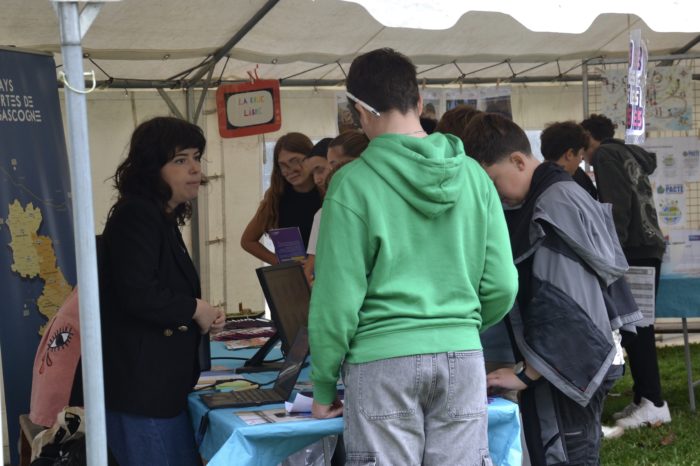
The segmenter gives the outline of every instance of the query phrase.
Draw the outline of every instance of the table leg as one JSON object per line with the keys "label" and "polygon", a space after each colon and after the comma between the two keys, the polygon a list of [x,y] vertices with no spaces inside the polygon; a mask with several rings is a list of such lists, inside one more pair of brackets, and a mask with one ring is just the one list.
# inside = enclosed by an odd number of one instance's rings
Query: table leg
{"label": "table leg", "polygon": [[682,320],[684,343],[685,361],[689,394],[690,411],[694,413],[696,410],[695,398],[694,389],[695,384],[693,379],[692,370],[692,363],[690,354],[690,350],[688,333],[687,318],[682,316]]}

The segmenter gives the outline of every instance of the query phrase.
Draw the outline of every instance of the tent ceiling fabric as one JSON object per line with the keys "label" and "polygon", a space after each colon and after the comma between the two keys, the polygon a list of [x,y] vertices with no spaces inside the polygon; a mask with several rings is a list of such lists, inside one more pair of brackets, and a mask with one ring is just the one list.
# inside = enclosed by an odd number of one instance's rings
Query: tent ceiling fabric
{"label": "tent ceiling fabric", "polygon": [[[700,35],[700,19],[697,33],[660,33],[652,31],[635,15],[601,14],[583,34],[532,32],[511,17],[500,13],[470,12],[461,17],[452,28],[445,30],[425,30],[383,27],[361,5],[337,0],[280,0],[234,47],[216,66],[213,77],[232,81],[249,79],[246,72],[258,65],[259,77],[307,81],[320,80],[342,82],[346,70],[354,55],[380,47],[392,47],[411,57],[425,79],[456,79],[463,74],[471,78],[508,78],[513,76],[550,77],[570,70],[579,75],[582,60],[598,57],[626,57],[630,29],[641,28],[652,55],[665,55],[682,47]],[[99,79],[115,78],[156,81],[165,80],[201,63],[227,42],[266,4],[266,0],[123,0],[105,5],[83,40],[84,50],[94,62],[85,61],[86,70],[95,69]],[[60,65],[58,21],[49,0],[4,0],[0,17],[0,45],[53,52]],[[697,45],[688,52],[700,52]]]}

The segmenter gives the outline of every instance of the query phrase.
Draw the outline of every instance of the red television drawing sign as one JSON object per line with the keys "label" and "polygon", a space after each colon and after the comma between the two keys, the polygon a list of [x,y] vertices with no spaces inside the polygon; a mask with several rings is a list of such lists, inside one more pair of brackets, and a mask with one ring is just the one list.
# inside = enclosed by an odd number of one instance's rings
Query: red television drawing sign
{"label": "red television drawing sign", "polygon": [[219,123],[219,131],[222,138],[230,138],[254,135],[277,131],[281,126],[281,118],[279,80],[257,80],[251,83],[230,84],[219,86],[216,95],[217,110]]}

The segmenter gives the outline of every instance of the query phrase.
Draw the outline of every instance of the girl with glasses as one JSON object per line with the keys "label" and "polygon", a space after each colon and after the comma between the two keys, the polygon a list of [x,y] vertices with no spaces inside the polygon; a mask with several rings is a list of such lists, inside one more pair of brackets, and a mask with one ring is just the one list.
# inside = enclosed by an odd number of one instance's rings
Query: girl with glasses
{"label": "girl with glasses", "polygon": [[311,173],[303,162],[311,152],[313,145],[311,140],[303,133],[293,132],[280,137],[274,148],[274,162],[271,177],[270,187],[266,192],[255,214],[241,236],[241,247],[250,254],[269,264],[278,264],[277,256],[260,242],[263,235],[274,228],[298,227],[305,245],[307,246],[314,215],[321,205],[321,197],[316,187]]}

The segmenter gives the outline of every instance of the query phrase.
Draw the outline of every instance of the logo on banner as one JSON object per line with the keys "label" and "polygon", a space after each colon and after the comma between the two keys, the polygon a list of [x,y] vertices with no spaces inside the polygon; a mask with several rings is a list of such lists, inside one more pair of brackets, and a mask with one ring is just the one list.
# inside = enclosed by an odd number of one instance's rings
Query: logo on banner
{"label": "logo on banner", "polygon": [[670,200],[665,200],[660,203],[660,208],[658,214],[661,221],[666,225],[670,226],[678,224],[682,218],[682,213],[677,200],[674,199]]}
{"label": "logo on banner", "polygon": [[700,150],[690,150],[686,151],[683,151],[683,157],[684,163],[686,170],[696,171],[700,165]]}
{"label": "logo on banner", "polygon": [[223,85],[219,87],[216,94],[217,110],[219,121],[219,131],[222,138],[232,138],[260,134],[277,131],[281,126],[281,115],[279,81],[275,80],[256,80],[249,83]]}

